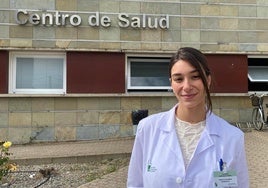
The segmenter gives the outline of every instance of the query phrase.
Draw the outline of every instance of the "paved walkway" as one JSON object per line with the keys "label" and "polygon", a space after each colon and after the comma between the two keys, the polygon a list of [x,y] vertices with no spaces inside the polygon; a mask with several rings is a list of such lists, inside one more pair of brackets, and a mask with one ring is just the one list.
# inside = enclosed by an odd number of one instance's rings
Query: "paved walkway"
{"label": "paved walkway", "polygon": [[[97,157],[105,157],[113,155],[130,155],[133,143],[133,138],[127,138],[129,139],[109,140],[94,142],[68,142],[52,144],[39,144],[20,146],[13,146],[11,152],[14,154],[15,160],[25,163],[40,163],[63,162],[81,162],[95,159]],[[266,188],[268,184],[268,130],[260,131],[251,130],[253,131],[245,132],[246,150],[249,168],[251,188]],[[81,186],[79,188],[126,188],[127,166],[115,172],[107,175],[102,178]]]}
{"label": "paved walkway", "polygon": [[263,131],[258,131],[252,130],[254,131],[245,133],[246,149],[250,178],[250,182],[251,188],[267,188],[268,186],[268,131],[267,129]]}

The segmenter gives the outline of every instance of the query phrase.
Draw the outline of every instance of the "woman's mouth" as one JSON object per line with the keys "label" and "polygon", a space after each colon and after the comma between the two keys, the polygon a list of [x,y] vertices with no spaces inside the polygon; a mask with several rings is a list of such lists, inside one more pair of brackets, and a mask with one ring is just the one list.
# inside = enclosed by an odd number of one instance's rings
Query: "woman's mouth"
{"label": "woman's mouth", "polygon": [[183,94],[185,95],[181,95],[184,99],[188,100],[194,98],[196,94]]}

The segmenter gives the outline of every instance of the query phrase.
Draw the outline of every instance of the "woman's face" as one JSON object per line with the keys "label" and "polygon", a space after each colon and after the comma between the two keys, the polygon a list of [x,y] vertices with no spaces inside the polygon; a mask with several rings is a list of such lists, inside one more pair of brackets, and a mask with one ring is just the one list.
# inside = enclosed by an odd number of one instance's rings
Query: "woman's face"
{"label": "woman's face", "polygon": [[[180,103],[181,108],[182,107],[191,108],[204,108],[206,95],[205,88],[199,73],[197,69],[194,68],[191,64],[186,61],[182,60],[178,60],[173,66],[171,70],[171,86],[175,95]],[[208,85],[210,85],[211,79],[210,75],[209,77],[208,75],[207,82],[208,80]]]}

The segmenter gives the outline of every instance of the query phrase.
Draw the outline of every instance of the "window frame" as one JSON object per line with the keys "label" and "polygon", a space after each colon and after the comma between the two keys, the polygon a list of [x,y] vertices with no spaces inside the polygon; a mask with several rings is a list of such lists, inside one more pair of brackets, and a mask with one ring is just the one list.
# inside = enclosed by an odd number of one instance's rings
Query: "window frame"
{"label": "window frame", "polygon": [[165,55],[161,56],[137,55],[129,55],[127,56],[126,57],[127,64],[126,69],[127,67],[126,74],[127,72],[126,78],[127,88],[126,86],[127,91],[170,91],[171,89],[171,85],[165,86],[132,86],[131,83],[131,61],[140,62],[163,62],[163,58],[167,60],[167,68],[168,68],[170,57],[171,56]]}
{"label": "window frame", "polygon": [[[66,53],[60,52],[23,52],[13,51],[15,52],[10,52],[9,69],[9,88],[8,90],[9,94],[66,94],[66,67]],[[17,89],[16,86],[16,62],[17,64],[16,58],[19,58],[17,57],[30,58],[45,58],[49,59],[50,58],[62,58],[63,60],[63,88],[59,89]]]}

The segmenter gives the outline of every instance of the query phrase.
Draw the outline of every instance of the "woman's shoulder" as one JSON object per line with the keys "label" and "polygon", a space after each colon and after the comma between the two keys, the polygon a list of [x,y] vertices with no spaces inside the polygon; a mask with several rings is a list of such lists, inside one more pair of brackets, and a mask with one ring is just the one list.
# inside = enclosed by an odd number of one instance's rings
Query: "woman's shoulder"
{"label": "woman's shoulder", "polygon": [[212,112],[209,116],[208,120],[208,124],[212,127],[212,129],[217,131],[218,132],[223,133],[227,133],[229,135],[243,135],[243,132],[238,128],[230,122],[229,122],[221,117],[213,113]]}
{"label": "woman's shoulder", "polygon": [[169,111],[163,111],[165,112],[160,112],[152,114],[141,120],[141,124],[147,123],[148,124],[154,124],[165,119],[168,119],[169,115]]}
{"label": "woman's shoulder", "polygon": [[157,129],[162,125],[164,125],[163,122],[168,122],[172,113],[171,111],[163,111],[165,112],[160,112],[153,114],[150,115],[145,118],[144,118],[139,122],[138,127],[140,129]]}

